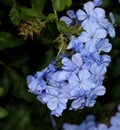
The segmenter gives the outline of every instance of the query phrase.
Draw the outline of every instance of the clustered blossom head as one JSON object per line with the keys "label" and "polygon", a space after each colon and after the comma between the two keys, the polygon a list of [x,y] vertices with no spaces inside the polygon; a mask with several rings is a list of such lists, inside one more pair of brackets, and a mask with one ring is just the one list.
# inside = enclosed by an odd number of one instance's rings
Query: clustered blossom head
{"label": "clustered blossom head", "polygon": [[[111,37],[115,37],[115,31],[112,23],[107,19],[105,15],[105,11],[101,8],[96,6],[101,4],[100,0],[94,0],[94,2],[90,1],[84,4],[83,10],[79,9],[76,13],[70,10],[67,13],[70,18],[66,16],[62,16],[61,20],[65,21],[68,26],[70,26],[74,23],[80,24],[83,30],[78,37],[72,35],[68,45],[66,49],[72,52],[71,54],[61,54],[44,69],[42,71],[38,72],[33,76],[28,76],[27,79],[29,91],[37,95],[37,99],[41,101],[43,104],[47,104],[47,106],[51,111],[51,115],[61,116],[63,111],[63,110],[67,108],[67,102],[70,101],[71,105],[69,110],[75,110],[82,109],[85,107],[93,107],[96,102],[97,96],[101,96],[105,94],[106,89],[103,85],[104,76],[111,59],[109,55],[105,54],[111,50],[112,46],[109,42],[107,35]],[[114,15],[111,14],[112,20]]]}
{"label": "clustered blossom head", "polygon": [[80,124],[79,125],[75,124],[71,124],[67,123],[64,124],[62,130],[120,130],[120,106],[119,104],[118,109],[119,113],[118,111],[115,116],[111,117],[110,122],[110,126],[105,125],[107,124],[97,122],[95,119],[95,116],[93,115],[88,115],[84,121]]}

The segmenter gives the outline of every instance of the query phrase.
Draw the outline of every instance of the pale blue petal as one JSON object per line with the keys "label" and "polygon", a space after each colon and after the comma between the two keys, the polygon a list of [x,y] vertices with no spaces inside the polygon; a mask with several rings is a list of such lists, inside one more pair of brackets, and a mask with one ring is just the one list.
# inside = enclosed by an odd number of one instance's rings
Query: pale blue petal
{"label": "pale blue petal", "polygon": [[71,84],[73,86],[77,86],[79,84],[79,80],[77,76],[78,75],[73,75],[69,78],[68,82],[69,80],[69,84]]}
{"label": "pale blue petal", "polygon": [[90,72],[91,70],[91,73],[95,74],[97,77],[97,75],[100,76],[105,74],[107,70],[106,69],[105,65],[103,64],[99,65],[96,63],[94,63],[91,67]]}
{"label": "pale blue petal", "polygon": [[100,6],[102,4],[102,0],[95,0],[93,1],[95,5],[96,6]]}
{"label": "pale blue petal", "polygon": [[50,110],[54,110],[58,107],[56,106],[58,105],[56,100],[55,99],[53,100],[48,102],[47,105]]}
{"label": "pale blue petal", "polygon": [[93,115],[88,115],[86,118],[87,123],[88,122],[91,121],[95,121],[95,116]]}
{"label": "pale blue petal", "polygon": [[115,24],[115,18],[112,12],[110,12],[109,15],[112,21],[112,24]]}
{"label": "pale blue petal", "polygon": [[115,37],[115,29],[111,23],[110,23],[107,29],[108,33],[110,36],[110,37],[114,38],[112,37]]}
{"label": "pale blue petal", "polygon": [[48,97],[49,95],[49,100],[50,98],[53,99],[59,95],[59,91],[56,90],[58,89],[50,89],[49,92],[49,94],[45,96]]}
{"label": "pale blue petal", "polygon": [[112,44],[110,44],[108,39],[104,39],[99,42],[98,43],[96,46],[96,47],[99,51],[99,52],[103,51],[106,52],[110,52],[110,51],[112,48]]}
{"label": "pale blue petal", "polygon": [[67,47],[67,49],[70,49],[74,47],[74,43],[76,40],[77,39],[73,36],[72,36],[70,41]]}
{"label": "pale blue petal", "polygon": [[59,101],[58,105],[60,109],[66,109],[66,107],[67,99],[63,99]]}
{"label": "pale blue petal", "polygon": [[73,71],[75,68],[75,66],[71,60],[66,57],[62,59],[62,64],[63,64],[62,68],[65,70]]}
{"label": "pale blue petal", "polygon": [[111,57],[108,55],[103,55],[102,58],[103,58],[103,62],[105,66],[108,66],[111,61]]}
{"label": "pale blue petal", "polygon": [[30,75],[28,76],[27,77],[27,81],[28,85],[33,79],[34,81],[34,77]]}
{"label": "pale blue petal", "polygon": [[[48,103],[49,99],[52,99],[53,101],[53,96],[48,94],[47,94],[42,97],[42,101],[45,103]],[[38,98],[39,100],[39,97]]]}
{"label": "pale blue petal", "polygon": [[112,117],[110,121],[111,125],[116,126],[118,125],[119,119],[120,118],[118,118],[114,116],[115,117]]}
{"label": "pale blue petal", "polygon": [[38,84],[38,83],[37,79],[33,79],[28,85],[28,87],[31,91],[35,91]]}
{"label": "pale blue petal", "polygon": [[96,46],[95,48],[96,42],[95,40],[91,40],[85,44],[85,47],[87,51],[91,53],[96,51]]}
{"label": "pale blue petal", "polygon": [[93,107],[96,102],[96,100],[89,100],[86,102],[86,106],[89,107]]}
{"label": "pale blue petal", "polygon": [[68,10],[67,13],[68,16],[72,19],[76,18],[76,15],[74,11],[72,10]]}
{"label": "pale blue petal", "polygon": [[107,126],[104,124],[99,124],[98,126],[98,130],[109,130]]}
{"label": "pale blue petal", "polygon": [[89,80],[87,80],[82,82],[81,81],[80,87],[85,90],[89,90],[88,91],[91,89],[95,88],[96,84],[95,86],[95,83],[93,83]]}
{"label": "pale blue petal", "polygon": [[103,29],[97,29],[94,36],[95,39],[101,39],[106,37],[107,36],[107,32]]}
{"label": "pale blue petal", "polygon": [[95,8],[94,11],[98,19],[99,20],[100,20],[104,18],[105,18],[105,10],[101,8]]}
{"label": "pale blue petal", "polygon": [[72,19],[68,18],[70,17],[64,16],[59,19],[62,21],[63,21],[68,25],[69,25],[73,22]]}
{"label": "pale blue petal", "polygon": [[83,70],[80,70],[79,74],[78,74],[80,81],[83,81],[89,78],[91,75],[89,71],[85,69],[81,69]]}
{"label": "pale blue petal", "polygon": [[65,123],[63,126],[63,129],[61,130],[78,130],[78,125]]}
{"label": "pale blue petal", "polygon": [[72,62],[79,67],[81,67],[83,63],[82,58],[80,53],[75,53],[72,57]]}
{"label": "pale blue petal", "polygon": [[71,108],[69,109],[82,109],[83,108],[85,103],[85,99],[83,98],[79,98],[75,100],[74,100],[71,105]]}
{"label": "pale blue petal", "polygon": [[103,86],[98,86],[100,87],[95,88],[92,93],[96,95],[101,96],[105,94],[106,90],[107,89]]}
{"label": "pale blue petal", "polygon": [[86,32],[84,30],[78,38],[79,41],[84,43],[89,41],[91,38],[89,34]]}
{"label": "pale blue petal", "polygon": [[81,21],[87,18],[87,14],[82,10],[80,9],[76,12],[77,17],[79,18],[77,19]]}
{"label": "pale blue petal", "polygon": [[84,4],[84,9],[88,14],[91,13],[91,10],[92,12],[95,6],[93,2],[90,1]]}
{"label": "pale blue petal", "polygon": [[[97,28],[98,30],[99,26],[96,22],[89,21],[87,24],[82,24],[83,29],[87,31],[85,32],[88,32],[90,36],[90,37],[94,37],[93,36],[96,31]],[[93,27],[93,25],[94,25],[94,26]]]}
{"label": "pale blue petal", "polygon": [[63,70],[62,71],[58,71],[56,72],[52,75],[52,79],[56,81],[64,81],[64,80],[68,79],[71,73],[69,72],[67,72]]}

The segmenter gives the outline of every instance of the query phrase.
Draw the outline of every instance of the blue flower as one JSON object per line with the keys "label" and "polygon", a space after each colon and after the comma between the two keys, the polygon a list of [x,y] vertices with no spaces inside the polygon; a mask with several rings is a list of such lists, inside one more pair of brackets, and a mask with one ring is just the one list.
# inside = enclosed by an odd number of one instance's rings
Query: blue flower
{"label": "blue flower", "polygon": [[68,9],[67,14],[69,17],[65,16],[63,16],[59,19],[62,21],[63,21],[69,26],[73,24],[79,23],[79,20],[78,22],[77,17],[74,11],[73,10],[69,10]]}
{"label": "blue flower", "polygon": [[74,36],[72,36],[70,41],[67,47],[67,49],[72,49],[76,52],[81,52],[83,48],[83,43],[78,40],[79,39]]}
{"label": "blue flower", "polygon": [[62,130],[79,130],[78,127],[78,125],[74,124],[72,124],[64,123],[63,128]]}
{"label": "blue flower", "polygon": [[[101,123],[95,120],[95,116],[93,115],[87,115],[85,120],[81,123],[79,125],[75,124],[69,124],[67,123],[63,124],[63,129],[61,130],[70,130],[68,129],[73,130],[120,130],[120,112],[117,112],[116,111],[116,115],[112,117],[111,117],[110,121],[111,125],[110,123],[109,128],[107,125],[103,123]],[[119,111],[119,109],[117,110]],[[119,108],[119,105],[118,106]]]}
{"label": "blue flower", "polygon": [[96,86],[94,82],[90,79],[91,75],[89,71],[84,69],[83,69],[79,71],[78,75],[71,75],[71,76],[68,81],[69,81],[69,84],[73,86],[73,89],[76,89],[76,87],[80,89],[88,90],[88,91]]}
{"label": "blue flower", "polygon": [[99,85],[101,85],[103,81],[104,77],[104,75],[106,72],[107,71],[105,65],[104,64],[98,65],[95,63],[91,66],[90,71],[92,73],[92,77],[95,83]]}
{"label": "blue flower", "polygon": [[57,71],[51,76],[53,80],[60,82],[67,80],[68,80],[71,74],[71,72],[63,70],[59,70]]}
{"label": "blue flower", "polygon": [[70,59],[66,57],[62,59],[62,65],[63,63],[62,68],[63,70],[72,71],[77,70],[78,67],[78,70],[82,68],[82,64],[83,64],[82,58],[80,53],[75,53],[74,55],[73,53],[71,60]]}
{"label": "blue flower", "polygon": [[94,27],[92,22],[91,22],[90,22],[84,26],[84,30],[86,31],[83,31],[79,37],[78,36],[79,41],[85,43],[85,47],[89,52],[93,52],[96,51],[96,44],[101,40],[107,36],[107,34],[105,30],[100,28],[99,29],[96,23],[95,22]]}
{"label": "blue flower", "polygon": [[71,102],[71,108],[70,106],[69,110],[75,109],[73,110],[83,109],[85,107],[85,103],[86,99],[85,101],[85,96],[81,96],[73,100],[72,104]]}
{"label": "blue flower", "polygon": [[96,49],[97,49],[99,53],[103,51],[104,52],[110,52],[110,51],[112,47],[111,42],[110,44],[108,39],[104,39],[102,40],[96,44]]}
{"label": "blue flower", "polygon": [[116,115],[111,118],[110,122],[112,126],[119,127],[120,129],[120,112],[117,112]]}
{"label": "blue flower", "polygon": [[38,72],[33,76],[31,75],[27,76],[27,80],[29,91],[35,94],[41,94],[46,88],[46,83],[44,79],[43,80],[43,76],[47,70],[47,67],[46,69],[42,70],[44,71]]}
{"label": "blue flower", "polygon": [[65,98],[71,98],[70,89],[67,82],[60,82],[50,79],[52,80],[49,80],[48,84],[50,84],[46,86],[46,93],[50,93],[48,92],[53,90],[54,92],[54,90],[59,92],[59,94],[63,94]]}
{"label": "blue flower", "polygon": [[44,94],[42,98],[42,101],[47,104],[47,107],[51,110],[51,114],[55,114],[57,116],[61,116],[64,109],[66,109],[66,104],[68,100],[69,99],[65,97],[64,94],[60,94],[59,91],[57,91],[54,89],[50,90],[49,89],[49,93]]}
{"label": "blue flower", "polygon": [[87,23],[91,21],[94,21],[95,20],[94,17],[90,17],[93,16],[94,16],[94,8],[95,6],[93,2],[89,1],[90,2],[85,3],[83,9],[86,11],[84,11],[80,9],[76,12],[76,14],[78,18],[79,21],[85,21],[83,22]]}

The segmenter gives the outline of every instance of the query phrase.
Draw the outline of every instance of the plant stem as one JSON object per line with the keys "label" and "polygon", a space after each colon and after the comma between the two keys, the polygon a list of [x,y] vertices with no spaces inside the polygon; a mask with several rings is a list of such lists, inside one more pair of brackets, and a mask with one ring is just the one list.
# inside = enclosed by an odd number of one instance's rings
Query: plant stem
{"label": "plant stem", "polygon": [[[58,18],[57,11],[53,8],[54,13],[56,17],[56,20],[58,20]],[[52,4],[53,2],[53,0],[52,0]]]}
{"label": "plant stem", "polygon": [[57,130],[56,123],[56,122],[52,115],[50,113],[50,117],[52,124],[52,125],[54,129],[55,130]]}

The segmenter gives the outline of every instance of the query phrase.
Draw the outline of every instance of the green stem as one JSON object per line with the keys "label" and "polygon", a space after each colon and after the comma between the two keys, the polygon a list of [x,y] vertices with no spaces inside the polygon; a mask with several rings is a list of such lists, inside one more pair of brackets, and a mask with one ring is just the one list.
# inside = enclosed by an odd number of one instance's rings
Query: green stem
{"label": "green stem", "polygon": [[[56,20],[58,20],[58,18],[57,11],[53,8],[54,13],[56,17]],[[52,4],[53,2],[53,0],[52,0]]]}

